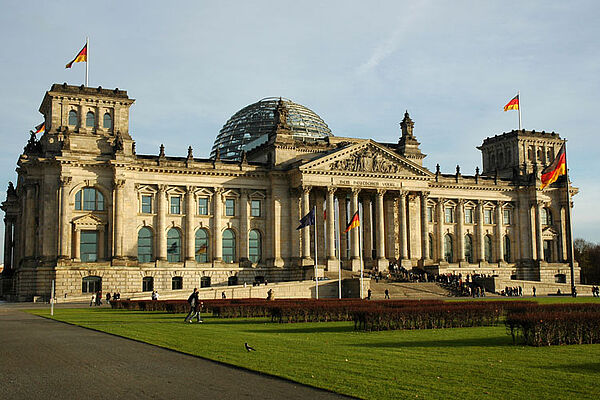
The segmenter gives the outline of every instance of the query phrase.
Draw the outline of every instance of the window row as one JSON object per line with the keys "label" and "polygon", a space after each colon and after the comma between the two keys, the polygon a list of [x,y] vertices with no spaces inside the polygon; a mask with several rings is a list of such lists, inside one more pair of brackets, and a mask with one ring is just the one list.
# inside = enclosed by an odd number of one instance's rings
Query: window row
{"label": "window row", "polygon": [[[79,116],[77,110],[70,110],[68,114],[68,125],[75,126],[79,125]],[[85,118],[85,127],[95,127],[96,121],[96,117],[94,112],[88,111]],[[103,117],[103,122],[102,127],[106,129],[112,129],[113,125],[112,117],[110,113],[106,112]]]}
{"label": "window row", "polygon": [[[444,207],[444,223],[453,223],[457,222],[455,217],[456,211],[456,207]],[[475,217],[476,213],[474,208],[464,208],[464,223],[468,224],[472,224],[476,222],[476,218]],[[483,209],[483,224],[492,224],[496,223],[496,219],[494,215],[493,209]],[[502,214],[503,218],[503,225],[509,225],[513,223],[512,214],[512,209],[504,209]],[[436,221],[435,215],[434,206],[427,206],[427,218],[428,222],[432,222]]]}
{"label": "window row", "polygon": [[[154,250],[154,238],[153,231],[147,227],[142,227],[138,233],[138,261],[141,263],[153,262],[155,257]],[[167,233],[167,262],[182,262],[182,234],[177,228],[171,228]],[[196,262],[203,263],[209,262],[209,254],[211,250],[208,230],[204,229],[198,229],[195,234],[195,258]],[[221,249],[223,261],[230,263],[237,261],[237,245],[235,232],[231,229],[226,229],[222,235]],[[262,252],[262,238],[259,230],[250,230],[248,237],[248,244],[249,260],[253,263],[257,263],[261,260]]]}
{"label": "window row", "polygon": [[[151,214],[155,212],[154,202],[154,196],[149,194],[145,194],[141,196],[141,213],[146,214]],[[183,200],[181,195],[173,195],[169,197],[169,214],[182,214],[182,208]],[[227,198],[225,201],[224,214],[226,216],[233,217],[239,215],[236,211],[236,199],[232,198]],[[196,200],[198,205],[197,210],[197,215],[209,215],[209,197],[200,197]],[[250,203],[250,215],[253,217],[262,217],[262,200],[253,199]]]}
{"label": "window row", "polygon": [[[102,290],[102,277],[98,276],[88,276],[83,278],[82,279],[82,293],[96,293]],[[150,292],[154,290],[154,278],[150,276],[142,277],[142,291],[146,292]],[[183,289],[183,277],[172,277],[171,282],[171,290],[179,290]],[[210,286],[210,277],[201,277],[201,284],[205,285],[200,287]],[[206,285],[206,279],[204,278],[208,278],[208,285]]]}
{"label": "window row", "polygon": [[[455,253],[454,237],[450,234],[445,234],[443,241],[443,246],[440,250],[444,260],[449,263],[457,261],[457,253]],[[468,234],[464,236],[463,244],[464,256],[466,262],[473,263],[475,259],[473,235]],[[483,236],[484,250],[483,259],[490,263],[494,262],[492,253],[493,245],[492,236],[488,235]],[[509,236],[505,235],[503,239],[503,244],[504,250],[503,259],[507,262],[512,262],[511,253],[511,241]],[[429,258],[434,259],[434,242],[433,235],[429,233]]]}

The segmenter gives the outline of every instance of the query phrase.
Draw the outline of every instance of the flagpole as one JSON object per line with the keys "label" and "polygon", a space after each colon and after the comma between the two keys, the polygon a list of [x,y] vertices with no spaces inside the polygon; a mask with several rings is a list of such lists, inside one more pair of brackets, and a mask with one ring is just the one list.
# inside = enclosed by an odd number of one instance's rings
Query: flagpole
{"label": "flagpole", "polygon": [[313,214],[315,219],[314,224],[314,241],[315,253],[314,266],[315,274],[316,294],[316,299],[319,299],[318,278],[318,254],[317,239],[317,235],[316,206],[313,206]]}
{"label": "flagpole", "polygon": [[362,299],[364,298],[363,277],[364,273],[363,272],[363,266],[362,243],[362,208],[360,202],[358,206],[359,216],[359,226],[357,227],[359,232],[359,245],[360,267],[360,298]]}
{"label": "flagpole", "polygon": [[90,55],[89,42],[89,37],[86,37],[86,67],[85,82],[85,86],[88,87],[89,87],[88,77],[89,69],[89,59]]}
{"label": "flagpole", "polygon": [[[338,298],[341,299],[342,297],[342,276],[341,272],[342,268],[341,261],[341,250],[340,246],[341,238],[341,230],[339,226],[340,222],[339,209],[339,204],[337,196],[334,201],[334,211],[333,215],[334,221],[334,233],[337,229],[336,242],[337,240],[336,247],[337,252],[339,265],[338,266]],[[336,221],[337,219],[337,225],[335,221]]]}
{"label": "flagpole", "polygon": [[520,95],[520,91],[518,91],[518,96],[517,94],[519,104],[518,105],[519,126],[519,130],[520,132],[522,128],[521,111],[521,104]]}
{"label": "flagpole", "polygon": [[570,184],[568,172],[567,156],[566,143],[566,139],[562,142],[564,143],[565,159],[565,167],[566,191],[567,205],[568,233],[569,245],[568,252],[571,252],[568,255],[570,270],[571,288],[571,292],[573,295],[575,291],[574,270],[574,252],[573,243],[572,226],[571,209],[570,188]]}

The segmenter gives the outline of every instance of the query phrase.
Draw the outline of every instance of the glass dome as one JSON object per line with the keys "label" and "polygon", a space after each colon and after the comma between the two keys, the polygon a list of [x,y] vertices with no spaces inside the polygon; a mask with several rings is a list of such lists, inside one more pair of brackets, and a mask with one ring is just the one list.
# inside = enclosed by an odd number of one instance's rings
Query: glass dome
{"label": "glass dome", "polygon": [[[279,101],[278,97],[269,97],[245,107],[233,115],[222,128],[213,145],[210,158],[215,158],[218,150],[221,159],[230,160],[239,160],[242,150],[249,150],[263,143],[268,139],[268,135],[275,128],[275,110]],[[323,138],[329,136],[333,136],[327,124],[315,113],[309,109],[288,99],[282,98],[283,103],[288,112],[287,122],[295,137],[304,138]]]}

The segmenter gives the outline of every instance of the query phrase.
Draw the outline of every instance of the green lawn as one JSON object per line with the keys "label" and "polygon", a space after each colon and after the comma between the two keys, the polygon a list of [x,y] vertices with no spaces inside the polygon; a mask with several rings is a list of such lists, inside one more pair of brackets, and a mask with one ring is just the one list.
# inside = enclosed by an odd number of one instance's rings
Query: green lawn
{"label": "green lawn", "polygon": [[[275,324],[263,319],[219,319],[205,316],[205,324],[183,324],[183,315],[103,309],[56,309],[54,319],[130,338],[210,359],[287,378],[302,383],[366,399],[424,398],[491,399],[597,399],[600,375],[600,345],[587,345],[538,348],[513,346],[504,326],[437,330],[375,332],[371,333],[354,332],[352,323],[319,323]],[[247,353],[243,347],[246,341],[256,348],[257,352]],[[36,310],[36,314],[49,317],[49,310]]]}

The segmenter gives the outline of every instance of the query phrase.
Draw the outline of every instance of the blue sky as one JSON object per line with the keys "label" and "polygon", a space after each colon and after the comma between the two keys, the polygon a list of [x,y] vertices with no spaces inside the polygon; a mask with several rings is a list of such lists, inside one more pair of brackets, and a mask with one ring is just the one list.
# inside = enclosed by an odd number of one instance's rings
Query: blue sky
{"label": "blue sky", "polygon": [[84,44],[86,35],[90,37],[90,86],[125,89],[136,101],[131,110],[130,132],[137,143],[137,153],[157,154],[160,143],[165,143],[167,155],[184,156],[190,144],[196,157],[208,157],[212,143],[222,125],[237,110],[266,96],[283,96],[312,109],[326,121],[335,135],[395,142],[399,136],[399,124],[407,108],[415,122],[415,131],[430,170],[439,162],[443,172],[453,172],[459,163],[464,174],[472,174],[482,159],[476,147],[487,137],[517,128],[517,112],[502,112],[503,105],[521,90],[523,125],[526,129],[556,131],[568,140],[568,160],[573,182],[581,191],[574,199],[574,236],[600,243],[600,214],[596,210],[600,195],[597,161],[600,154],[595,111],[600,109],[599,3],[592,1],[283,1],[180,1],[176,3],[152,1],[60,1],[44,2],[2,0],[0,70],[0,134],[4,140],[0,153],[0,184],[16,179],[15,166],[31,128],[42,121],[38,109],[45,91],[54,83],[83,84],[85,64],[76,64],[68,71],[64,67]]}

